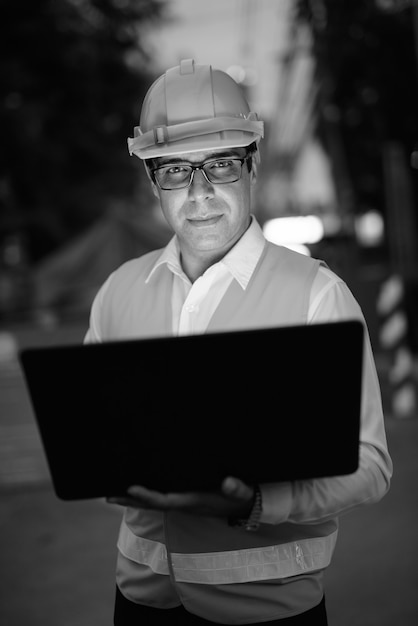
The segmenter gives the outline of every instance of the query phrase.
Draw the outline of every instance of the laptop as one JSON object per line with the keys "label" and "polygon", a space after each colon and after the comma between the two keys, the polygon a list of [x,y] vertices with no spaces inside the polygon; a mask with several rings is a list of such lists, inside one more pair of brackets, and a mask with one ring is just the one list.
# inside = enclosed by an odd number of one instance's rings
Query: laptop
{"label": "laptop", "polygon": [[137,484],[163,492],[205,491],[219,489],[222,479],[230,474],[250,483],[290,481],[354,473],[358,466],[363,340],[363,323],[355,320],[333,323],[110,342],[98,344],[28,348],[20,351],[19,355],[56,494],[62,500],[72,500],[121,495],[129,485]]}

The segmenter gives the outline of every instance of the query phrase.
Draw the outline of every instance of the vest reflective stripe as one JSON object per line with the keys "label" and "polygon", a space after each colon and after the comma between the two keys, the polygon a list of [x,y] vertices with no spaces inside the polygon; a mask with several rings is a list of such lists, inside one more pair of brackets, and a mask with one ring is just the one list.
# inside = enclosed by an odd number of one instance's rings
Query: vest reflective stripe
{"label": "vest reflective stripe", "polygon": [[173,571],[177,582],[184,582],[204,584],[230,584],[284,578],[324,568],[329,565],[336,540],[337,532],[327,537],[308,539],[281,545],[215,553],[197,554],[172,554]]}
{"label": "vest reflective stripe", "polygon": [[[230,551],[188,554],[171,553],[173,572],[176,582],[181,582],[219,585],[285,578],[322,569],[329,565],[337,537],[337,530],[327,536],[310,538],[278,545]],[[125,557],[138,563],[149,566],[156,573],[169,575],[166,546],[162,543],[135,536],[126,524],[122,524],[118,547]]]}
{"label": "vest reflective stripe", "polygon": [[117,546],[122,555],[130,560],[140,564],[147,565],[153,571],[158,574],[165,575],[169,575],[169,571],[166,546],[162,543],[136,536],[130,529],[124,521],[120,530]]}

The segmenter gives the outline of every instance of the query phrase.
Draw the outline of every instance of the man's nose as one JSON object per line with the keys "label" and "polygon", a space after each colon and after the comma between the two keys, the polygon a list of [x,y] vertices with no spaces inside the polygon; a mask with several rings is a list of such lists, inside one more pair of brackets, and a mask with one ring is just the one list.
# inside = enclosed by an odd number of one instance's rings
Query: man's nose
{"label": "man's nose", "polygon": [[214,196],[213,190],[213,186],[206,178],[202,170],[193,170],[192,180],[189,189],[189,197],[194,200],[197,201],[210,198]]}

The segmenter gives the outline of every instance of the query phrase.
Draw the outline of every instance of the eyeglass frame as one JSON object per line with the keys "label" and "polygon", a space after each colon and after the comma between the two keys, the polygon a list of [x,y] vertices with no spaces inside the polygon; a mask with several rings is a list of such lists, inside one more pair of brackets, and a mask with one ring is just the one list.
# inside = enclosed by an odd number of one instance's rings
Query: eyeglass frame
{"label": "eyeglass frame", "polygon": [[[231,184],[241,179],[242,175],[242,167],[245,161],[246,161],[253,156],[253,151],[249,150],[244,157],[230,156],[220,157],[216,159],[210,159],[209,161],[201,162],[195,165],[194,164],[185,162],[173,163],[169,163],[153,168],[149,168],[150,173],[153,181],[159,188],[165,191],[174,191],[190,187],[193,181],[195,171],[200,170],[208,183],[217,185],[220,184]],[[171,165],[183,165],[191,168],[190,176],[188,184],[180,187],[168,188],[162,187],[155,176],[155,172],[159,169],[170,166]],[[205,171],[205,166],[221,160],[240,161],[241,167],[239,177],[232,181],[216,182],[212,182],[208,177]]]}

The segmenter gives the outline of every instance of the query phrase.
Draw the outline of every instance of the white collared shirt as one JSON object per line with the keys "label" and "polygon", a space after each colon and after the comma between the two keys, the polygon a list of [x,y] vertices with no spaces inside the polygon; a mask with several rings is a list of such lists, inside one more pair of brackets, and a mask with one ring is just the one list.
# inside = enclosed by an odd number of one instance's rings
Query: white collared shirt
{"label": "white collared shirt", "polygon": [[261,229],[254,218],[251,225],[231,251],[220,261],[210,267],[192,284],[181,267],[179,248],[177,238],[173,237],[161,254],[147,278],[147,283],[156,269],[165,263],[174,275],[172,295],[172,329],[174,335],[183,335],[201,333],[206,330],[214,312],[234,278],[238,281],[241,287],[245,290],[264,249],[265,239]]}

